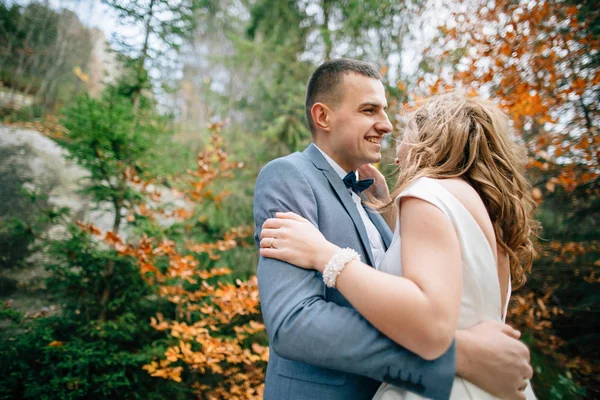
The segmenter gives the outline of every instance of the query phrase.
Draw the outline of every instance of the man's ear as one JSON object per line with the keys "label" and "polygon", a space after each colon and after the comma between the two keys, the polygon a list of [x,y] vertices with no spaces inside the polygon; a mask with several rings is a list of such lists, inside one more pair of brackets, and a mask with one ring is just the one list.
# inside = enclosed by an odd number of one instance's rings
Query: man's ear
{"label": "man's ear", "polygon": [[311,109],[311,114],[315,127],[319,129],[327,132],[331,130],[331,124],[332,110],[328,106],[323,103],[318,102],[314,103]]}

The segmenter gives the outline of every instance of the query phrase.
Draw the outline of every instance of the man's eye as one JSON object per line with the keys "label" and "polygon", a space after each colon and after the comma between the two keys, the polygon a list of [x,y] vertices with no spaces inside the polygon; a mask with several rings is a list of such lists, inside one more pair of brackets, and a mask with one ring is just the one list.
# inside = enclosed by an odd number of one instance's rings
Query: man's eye
{"label": "man's eye", "polygon": [[365,109],[364,112],[371,113],[374,111],[374,110],[370,108],[371,109]]}

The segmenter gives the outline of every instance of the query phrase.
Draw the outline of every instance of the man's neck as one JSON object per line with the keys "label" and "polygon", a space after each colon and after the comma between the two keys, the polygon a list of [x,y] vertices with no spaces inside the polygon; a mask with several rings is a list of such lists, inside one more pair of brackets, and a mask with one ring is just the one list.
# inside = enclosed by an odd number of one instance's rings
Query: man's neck
{"label": "man's neck", "polygon": [[335,153],[327,143],[320,143],[315,140],[314,143],[319,150],[324,153],[340,167],[347,173],[356,169],[349,166],[341,160],[339,156]]}

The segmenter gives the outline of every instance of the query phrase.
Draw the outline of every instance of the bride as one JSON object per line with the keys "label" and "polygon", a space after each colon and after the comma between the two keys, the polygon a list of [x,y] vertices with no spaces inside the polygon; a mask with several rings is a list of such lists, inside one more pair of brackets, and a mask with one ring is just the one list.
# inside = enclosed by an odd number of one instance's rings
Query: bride
{"label": "bride", "polygon": [[[493,102],[452,94],[432,97],[409,115],[406,128],[398,146],[396,162],[400,173],[391,197],[383,176],[370,164],[359,169],[362,178],[371,178],[376,182],[369,191],[370,203],[379,209],[394,232],[394,238],[381,264],[375,269],[361,262],[354,249],[342,249],[330,242],[307,220],[293,213],[278,213],[263,224],[260,254],[321,273],[326,284],[337,289],[364,317],[386,336],[425,359],[434,359],[442,355],[451,345],[456,329],[467,329],[484,320],[504,321],[512,283],[516,288],[525,282],[525,273],[530,271],[534,255],[532,240],[538,225],[532,218],[534,206],[524,174],[522,149],[509,139],[507,118]],[[491,395],[462,378],[455,377],[450,399],[493,399]],[[373,400],[418,399],[416,395],[383,382]],[[536,399],[529,384],[525,379],[521,388],[527,399]]]}

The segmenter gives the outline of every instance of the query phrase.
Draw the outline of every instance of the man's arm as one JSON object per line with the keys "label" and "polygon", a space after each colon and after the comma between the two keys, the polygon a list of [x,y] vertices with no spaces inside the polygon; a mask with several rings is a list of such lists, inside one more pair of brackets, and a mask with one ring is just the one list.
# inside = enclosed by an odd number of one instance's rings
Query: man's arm
{"label": "man's arm", "polygon": [[[446,354],[434,361],[426,361],[398,345],[383,335],[354,310],[324,300],[325,289],[320,273],[291,266],[278,260],[259,257],[258,276],[262,311],[272,349],[282,357],[315,365],[361,375],[388,382],[434,399],[444,399],[449,397],[455,371],[454,344]],[[262,224],[277,212],[292,211],[304,217],[318,227],[318,212],[312,188],[302,173],[289,160],[279,159],[267,165],[261,172],[257,180],[254,202],[255,240],[259,243]]]}
{"label": "man's arm", "polygon": [[457,355],[456,370],[457,374],[499,398],[506,399],[526,399],[524,393],[518,390],[533,376],[533,371],[529,363],[530,353],[526,346],[518,340],[520,333],[504,323],[496,321],[485,321],[470,329],[457,332],[456,339]]}

